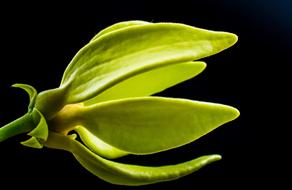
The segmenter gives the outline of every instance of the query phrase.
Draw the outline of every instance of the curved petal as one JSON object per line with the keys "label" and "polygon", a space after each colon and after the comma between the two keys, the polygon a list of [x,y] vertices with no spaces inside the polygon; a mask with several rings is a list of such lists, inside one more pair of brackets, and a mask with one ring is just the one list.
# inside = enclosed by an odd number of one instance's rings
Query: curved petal
{"label": "curved petal", "polygon": [[93,152],[103,157],[110,159],[115,159],[129,154],[129,153],[118,149],[107,144],[89,132],[87,129],[82,126],[79,126],[75,128],[76,133],[77,132],[81,139],[84,144]]}
{"label": "curved petal", "polygon": [[32,113],[32,116],[34,123],[38,123],[37,124],[36,128],[32,130],[32,131],[27,134],[30,136],[35,137],[42,140],[42,141],[46,141],[48,136],[48,126],[46,122],[46,120],[40,111],[35,108],[34,109]]}
{"label": "curved petal", "polygon": [[17,84],[12,85],[12,87],[19,88],[20,88],[24,90],[28,93],[30,101],[29,105],[28,107],[31,112],[34,106],[37,95],[37,92],[35,88],[29,85],[25,84],[15,83]]}
{"label": "curved petal", "polygon": [[81,102],[93,97],[121,81],[131,77],[139,73],[155,68],[172,64],[191,61],[215,54],[231,46],[236,42],[237,38],[234,34],[223,32],[217,32],[205,30],[181,24],[169,23],[158,23],[154,24],[149,24],[132,27],[128,27],[127,29],[119,30],[103,36],[90,43],[80,50],[66,69],[63,76],[61,87],[68,86],[67,93],[65,101],[67,104]]}
{"label": "curved petal", "polygon": [[[157,23],[153,24],[146,24],[129,27],[111,32],[101,36],[88,44],[79,51],[65,70],[61,84],[59,88],[53,89],[40,93],[36,101],[36,107],[44,114],[46,118],[52,118],[61,108],[67,104],[80,103],[92,98],[120,82],[142,73],[161,67],[179,63],[188,62],[215,54],[233,45],[237,40],[237,36],[231,33],[206,30],[182,24],[170,23]],[[58,103],[52,103],[53,101]]]}
{"label": "curved petal", "polygon": [[36,137],[32,137],[27,140],[20,143],[23,145],[31,148],[35,148],[39,149],[43,148],[43,144],[41,143],[40,142]]}
{"label": "curved petal", "polygon": [[138,98],[131,98],[100,103],[92,106],[76,106],[68,107],[63,113],[61,112],[54,122],[54,126],[59,130],[72,130],[72,126],[81,125],[83,126],[94,135],[110,145],[133,154],[149,154],[166,150],[187,144],[201,137],[225,123],[230,121],[239,116],[239,111],[232,107],[226,105],[180,99],[155,97],[142,97]]}
{"label": "curved petal", "polygon": [[132,165],[114,162],[103,158],[93,153],[80,143],[67,137],[61,135],[56,133],[51,132],[49,139],[46,143],[46,146],[50,148],[54,148],[66,150],[72,153],[82,166],[95,175],[100,178],[110,183],[121,185],[129,185],[133,186],[138,185],[143,185],[173,180],[182,177],[198,170],[208,164],[221,159],[221,155],[212,155],[202,156],[193,160],[178,164],[174,165],[170,165],[157,167],[144,166]]}
{"label": "curved petal", "polygon": [[21,142],[22,145],[34,148],[42,148],[43,146],[43,142],[47,140],[48,136],[48,126],[44,117],[40,111],[35,108],[34,108],[31,114],[33,122],[36,124],[36,127],[27,134],[30,136],[31,136],[31,138],[23,142]]}
{"label": "curved petal", "polygon": [[100,102],[119,99],[126,98],[135,97],[148,96],[162,91],[170,87],[180,83],[194,77],[200,73],[205,69],[206,65],[204,62],[188,62],[184,63],[180,63],[172,65],[161,67],[145,72],[141,73],[130,78],[120,82],[110,88],[107,89],[100,94],[95,97],[84,102],[84,105],[92,105]]}
{"label": "curved petal", "polygon": [[137,20],[132,20],[134,21],[129,21],[119,22],[112,25],[102,30],[94,36],[91,40],[91,42],[102,36],[111,32],[123,29],[127,29],[126,28],[135,26],[147,24],[152,24],[149,22]]}

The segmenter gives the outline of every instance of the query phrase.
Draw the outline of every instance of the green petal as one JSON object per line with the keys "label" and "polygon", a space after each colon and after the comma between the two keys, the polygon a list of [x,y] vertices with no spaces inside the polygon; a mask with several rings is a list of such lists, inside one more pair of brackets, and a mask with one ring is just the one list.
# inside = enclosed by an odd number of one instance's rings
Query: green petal
{"label": "green petal", "polygon": [[88,130],[81,126],[79,126],[74,130],[77,132],[81,139],[84,144],[93,152],[99,155],[109,159],[113,159],[118,158],[124,156],[128,154],[128,152],[123,151],[109,145],[104,142],[96,137],[97,136],[92,135]]}
{"label": "green petal", "polygon": [[36,137],[32,137],[27,140],[22,142],[21,143],[21,144],[28,147],[40,149],[43,148],[42,142],[41,144],[38,139]]}
{"label": "green petal", "polygon": [[23,142],[21,142],[22,145],[27,146],[33,148],[37,148],[39,149],[43,147],[43,143],[47,140],[48,136],[48,126],[44,117],[41,112],[40,112],[35,108],[33,108],[33,110],[31,114],[33,122],[34,123],[36,124],[36,127],[31,131],[27,134],[32,137],[31,138]]}
{"label": "green petal", "polygon": [[33,118],[33,119],[35,123],[38,123],[37,127],[27,134],[33,137],[36,137],[38,139],[42,139],[40,140],[46,141],[48,136],[48,126],[46,122],[46,120],[42,114],[35,108],[34,109],[32,114]]}
{"label": "green petal", "polygon": [[116,23],[102,30],[91,39],[91,42],[102,36],[111,32],[123,29],[127,29],[126,28],[135,26],[147,24],[152,24],[150,23],[145,21],[135,20],[133,21],[127,21]]}
{"label": "green petal", "polygon": [[[206,134],[225,123],[230,121],[239,116],[239,111],[232,107],[226,105],[179,99],[155,97],[142,97],[140,98],[135,98],[118,100],[97,104],[93,106],[81,107],[76,108],[72,118],[66,118],[67,123],[77,123],[83,126],[93,134],[105,142],[119,149],[135,154],[148,154],[162,151],[177,147],[191,142]],[[66,123],[60,123],[59,126],[65,126]]]}
{"label": "green petal", "polygon": [[197,28],[182,24],[170,23],[157,23],[151,24],[137,25],[120,29],[114,30],[103,35],[88,44],[78,52],[64,72],[63,79],[59,88],[48,90],[39,94],[36,103],[36,107],[49,119],[53,118],[55,114],[67,104],[80,103],[95,97],[106,90],[125,80],[156,68],[162,67],[195,60],[215,54],[233,45],[237,40],[237,36],[233,34],[225,32],[218,32]]}
{"label": "green petal", "polygon": [[20,88],[24,90],[28,93],[30,101],[29,107],[29,111],[30,109],[31,111],[34,106],[36,97],[37,97],[37,92],[35,88],[31,86],[30,85],[17,83],[17,84],[12,85],[12,87]]}
{"label": "green petal", "polygon": [[174,165],[161,166],[159,167],[142,166],[119,163],[107,160],[95,154],[88,149],[80,143],[67,137],[57,134],[52,132],[48,141],[46,145],[47,147],[61,149],[69,151],[73,153],[75,157],[80,163],[84,167],[89,171],[98,177],[110,183],[121,185],[143,185],[173,180],[182,177],[198,170],[204,166],[210,163],[221,159],[221,155],[209,155],[200,157],[190,161]]}
{"label": "green petal", "polygon": [[102,36],[87,45],[79,51],[67,68],[63,76],[61,87],[67,90],[65,103],[76,103],[84,101],[95,96],[110,87],[121,81],[151,69],[181,62],[186,62],[191,61],[215,54],[231,46],[237,41],[237,37],[233,34],[224,32],[215,32],[188,26],[187,25],[171,23],[158,23],[156,24],[149,24],[137,26],[115,31]]}
{"label": "green petal", "polygon": [[74,154],[75,157],[83,167],[98,177],[110,183],[120,185],[125,185],[134,186],[150,184],[174,180],[192,173],[209,164],[222,158],[218,155],[208,155],[197,158],[190,161],[174,165],[170,165],[154,167],[133,165],[119,163],[103,159],[97,155],[95,155],[87,150],[82,151],[78,150],[78,153]]}
{"label": "green petal", "polygon": [[100,94],[92,99],[89,100],[83,103],[86,105],[90,105],[95,104],[99,102],[105,101],[125,98],[134,97],[148,96],[162,91],[168,88],[191,78],[192,78],[200,73],[205,69],[206,65],[204,62],[189,62],[185,63],[180,63],[159,68],[153,69],[149,71],[139,74],[121,82],[104,91]]}

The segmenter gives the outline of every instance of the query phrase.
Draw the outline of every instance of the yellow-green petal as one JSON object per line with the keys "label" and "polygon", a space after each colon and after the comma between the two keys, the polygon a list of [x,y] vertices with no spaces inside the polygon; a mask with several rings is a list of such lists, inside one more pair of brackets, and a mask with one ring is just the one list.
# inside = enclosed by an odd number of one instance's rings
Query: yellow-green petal
{"label": "yellow-green petal", "polygon": [[39,149],[43,148],[42,142],[41,144],[38,139],[36,137],[32,137],[27,140],[20,143],[23,145],[31,148],[35,148]]}
{"label": "yellow-green petal", "polygon": [[[231,33],[212,31],[175,23],[155,23],[138,25],[114,30],[98,37],[98,38],[88,44],[79,51],[65,70],[60,87],[40,93],[36,102],[36,107],[44,114],[46,118],[52,118],[64,105],[84,102],[99,95],[106,90],[130,78],[154,69],[180,63],[189,62],[218,53],[232,46],[237,40],[237,36]],[[147,85],[156,85],[147,83]]]}
{"label": "yellow-green petal", "polygon": [[29,136],[36,137],[38,139],[42,139],[40,140],[46,141],[48,136],[48,126],[44,117],[41,112],[39,112],[35,107],[32,113],[33,122],[38,123],[35,129],[28,133]]}
{"label": "yellow-green petal", "polygon": [[170,87],[189,79],[194,77],[200,73],[205,69],[206,65],[204,62],[192,62],[180,63],[167,66],[161,67],[145,72],[141,73],[130,78],[120,82],[110,88],[107,89],[100,94],[93,98],[89,100],[84,102],[84,105],[92,105],[100,102],[118,99],[134,97],[148,96],[162,91]]}
{"label": "yellow-green petal", "polygon": [[114,147],[107,144],[92,134],[85,128],[83,126],[79,126],[75,128],[76,133],[77,132],[81,139],[84,144],[93,152],[99,155],[100,156],[110,159],[113,159],[121,157],[129,154],[129,153],[118,149]]}
{"label": "yellow-green petal", "polygon": [[125,21],[116,23],[102,30],[95,35],[91,40],[91,42],[102,36],[111,32],[123,29],[127,29],[126,28],[135,26],[147,24],[152,24],[149,22],[137,20],[132,20],[134,21]]}
{"label": "yellow-green petal", "polygon": [[131,27],[125,29],[112,32],[97,39],[87,45],[79,51],[67,68],[63,76],[61,87],[69,86],[66,98],[66,103],[75,103],[84,101],[95,96],[110,87],[121,81],[131,77],[139,73],[155,68],[172,64],[191,61],[215,54],[231,46],[236,42],[237,38],[234,34],[223,32],[218,32],[201,29],[181,24],[169,23],[158,23],[154,24],[148,24]]}
{"label": "yellow-green petal", "polygon": [[13,85],[12,86],[12,87],[19,88],[23,89],[24,90],[28,93],[30,101],[28,108],[29,108],[29,111],[33,111],[32,110],[34,106],[37,95],[37,92],[35,88],[31,86],[26,84],[17,83]]}
{"label": "yellow-green petal", "polygon": [[46,120],[40,111],[35,108],[32,109],[34,110],[30,113],[31,119],[32,117],[33,123],[37,126],[26,135],[32,136],[31,137],[31,138],[23,142],[21,142],[22,145],[27,146],[32,148],[36,148],[40,149],[43,147],[43,143],[47,140],[49,131],[48,130],[48,126],[46,122]]}
{"label": "yellow-green petal", "polygon": [[149,154],[174,148],[191,142],[210,132],[220,126],[234,119],[239,116],[239,111],[233,107],[220,104],[211,103],[172,98],[152,97],[139,97],[105,102],[90,106],[75,106],[71,113],[64,117],[61,113],[55,123],[56,129],[67,130],[72,126],[81,125],[97,137],[108,144],[122,150],[135,154]]}
{"label": "yellow-green petal", "polygon": [[184,176],[196,171],[210,163],[221,159],[221,155],[210,155],[202,156],[193,160],[178,164],[174,165],[169,165],[156,167],[144,166],[132,165],[115,162],[105,159],[95,154],[88,149],[83,145],[77,141],[65,136],[52,132],[51,131],[49,139],[46,143],[46,147],[66,150],[72,153],[81,165],[89,171],[98,177],[110,183],[121,185],[126,185],[133,186],[150,184],[155,183],[177,179]]}

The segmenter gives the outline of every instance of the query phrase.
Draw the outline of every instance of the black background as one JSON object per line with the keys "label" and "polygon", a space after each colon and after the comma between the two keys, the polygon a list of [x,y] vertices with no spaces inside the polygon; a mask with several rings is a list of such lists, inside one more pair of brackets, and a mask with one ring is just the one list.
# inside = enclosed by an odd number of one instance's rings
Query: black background
{"label": "black background", "polygon": [[182,189],[193,189],[214,187],[231,189],[261,187],[273,185],[280,187],[285,183],[284,171],[289,171],[286,159],[290,149],[285,146],[289,140],[283,135],[290,124],[284,122],[286,112],[280,106],[288,107],[287,95],[289,72],[286,68],[290,64],[292,21],[292,2],[288,0],[238,0],[160,1],[149,1],[117,2],[108,0],[104,2],[94,1],[69,2],[65,4],[44,2],[33,4],[14,2],[0,5],[1,44],[0,77],[0,125],[4,125],[25,113],[28,102],[26,93],[9,87],[15,83],[26,83],[32,85],[39,91],[57,87],[61,79],[64,69],[78,50],[83,46],[100,30],[116,22],[128,20],[136,20],[177,22],[208,29],[232,32],[239,36],[239,41],[235,46],[219,54],[203,59],[208,65],[206,70],[195,78],[167,90],[159,95],[171,97],[177,97],[229,104],[241,110],[241,116],[236,120],[221,127],[195,142],[180,148],[152,156],[130,156],[119,161],[148,165],[159,165],[176,163],[188,160],[201,155],[216,153],[223,155],[222,160],[208,166],[193,174],[175,181],[139,187],[126,187],[112,185],[102,181],[81,167],[70,154],[62,151],[47,149],[40,150],[24,147],[18,143],[27,138],[24,134],[0,143],[0,189],[17,188],[39,189],[45,187],[57,187],[93,189],[165,189],[171,187]]}

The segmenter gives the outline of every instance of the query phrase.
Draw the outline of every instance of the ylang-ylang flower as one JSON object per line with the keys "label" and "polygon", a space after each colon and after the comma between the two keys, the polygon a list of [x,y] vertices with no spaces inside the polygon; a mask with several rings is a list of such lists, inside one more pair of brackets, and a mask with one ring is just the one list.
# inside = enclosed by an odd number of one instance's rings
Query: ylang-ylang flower
{"label": "ylang-ylang flower", "polygon": [[235,119],[239,114],[237,109],[225,105],[184,99],[159,97],[154,95],[177,84],[192,78],[202,72],[207,65],[203,62],[197,60],[217,53],[233,45],[237,40],[236,35],[230,33],[211,31],[176,23],[151,23],[143,21],[128,21],[115,24],[101,31],[86,45],[78,52],[66,69],[59,87],[39,93],[31,86],[23,84],[15,84],[14,86],[24,89],[30,96],[30,102],[27,113],[20,118],[0,128],[0,141],[21,133],[27,133],[31,137],[26,141],[22,142],[23,145],[36,148],[46,147],[65,150],[71,152],[81,165],[100,178],[111,183],[123,185],[143,185],[176,179],[191,173],[210,163],[220,159],[220,155],[206,155],[180,164],[155,167],[132,165],[117,162],[109,160],[130,154],[143,155],[161,152],[187,144],[201,137],[225,123]]}

